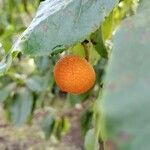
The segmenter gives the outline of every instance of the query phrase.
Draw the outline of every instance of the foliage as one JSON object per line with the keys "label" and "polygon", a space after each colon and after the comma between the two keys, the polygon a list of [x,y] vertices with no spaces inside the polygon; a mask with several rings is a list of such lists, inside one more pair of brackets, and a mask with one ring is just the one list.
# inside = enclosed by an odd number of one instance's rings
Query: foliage
{"label": "foliage", "polygon": [[140,149],[146,150],[150,148],[149,139],[149,97],[150,99],[149,90],[149,86],[148,81],[150,73],[149,68],[149,64],[150,62],[149,57],[150,51],[149,53],[150,41],[149,35],[150,29],[150,19],[146,17],[150,13],[149,7],[150,3],[148,0],[142,2],[138,10],[136,15],[129,18],[123,21],[119,29],[116,33],[113,39],[114,43],[112,56],[110,60],[105,81],[105,89],[103,101],[101,106],[101,110],[103,114],[103,125],[102,134],[105,141],[105,145],[106,149],[111,149],[112,146],[118,149],[124,150],[129,149],[135,150]]}
{"label": "foliage", "polygon": [[94,129],[90,129],[87,133],[85,137],[85,148],[86,150],[90,150],[97,149],[98,150],[99,148],[99,144],[97,139],[95,139],[95,135],[94,131],[95,133]]}
{"label": "foliage", "polygon": [[[81,42],[89,36],[91,32],[94,32],[100,25],[104,19],[105,16],[111,11],[113,7],[117,2],[118,0],[101,1],[97,0],[93,1],[89,0],[85,2],[81,0],[70,0],[68,1],[64,0],[60,1],[50,0],[46,0],[40,5],[35,17],[29,26],[26,30],[16,42],[10,51],[4,59],[0,65],[0,74],[6,71],[10,65],[14,54],[20,51],[31,56],[41,56],[50,55],[51,51],[60,50],[64,50],[73,45],[79,42]],[[46,40],[49,39],[49,42]],[[65,20],[62,18],[66,18]]]}
{"label": "foliage", "polygon": [[20,0],[0,0],[0,25],[1,23],[0,30],[0,35],[1,43],[4,49],[7,51],[11,48],[13,42],[15,37],[17,36],[16,34],[20,32],[24,31],[31,19],[34,11],[35,11],[38,5],[39,1],[35,0],[31,1],[33,0],[24,1]]}
{"label": "foliage", "polygon": [[[86,138],[84,144],[86,150],[97,150],[99,146],[102,150],[104,145],[106,149],[111,149],[115,148],[124,149],[137,149],[145,141],[145,150],[147,145],[146,130],[137,131],[142,127],[148,128],[142,119],[148,120],[148,86],[144,79],[148,79],[148,47],[149,19],[145,17],[149,12],[148,7],[149,3],[148,0],[142,1],[137,14],[135,16],[129,17],[135,14],[138,3],[138,0],[93,0],[95,1],[87,0],[47,0],[41,4],[33,20],[29,26],[29,24],[35,13],[39,2],[29,0],[20,1],[0,0],[1,5],[0,14],[0,40],[1,44],[0,59],[2,60],[0,63],[0,78],[0,100],[5,110],[7,119],[15,125],[19,126],[25,123],[32,123],[32,119],[35,111],[42,108],[46,113],[41,122],[41,128],[44,132],[47,140],[54,134],[60,140],[63,135],[68,131],[70,124],[66,114],[61,113],[68,109],[74,107],[79,104],[85,108],[82,113],[80,121],[82,135]],[[75,54],[84,57],[88,57],[90,63],[94,66],[97,76],[95,87],[86,93],[79,95],[74,95],[62,92],[56,85],[53,75],[53,68],[57,60],[67,54]],[[106,72],[106,76],[103,88],[103,77]],[[24,31],[20,38],[17,36]],[[122,20],[128,17],[130,18],[122,22]],[[118,32],[115,31],[121,26]],[[140,113],[143,107],[144,111]],[[139,90],[142,94],[139,95]],[[108,69],[106,69],[108,63]]]}

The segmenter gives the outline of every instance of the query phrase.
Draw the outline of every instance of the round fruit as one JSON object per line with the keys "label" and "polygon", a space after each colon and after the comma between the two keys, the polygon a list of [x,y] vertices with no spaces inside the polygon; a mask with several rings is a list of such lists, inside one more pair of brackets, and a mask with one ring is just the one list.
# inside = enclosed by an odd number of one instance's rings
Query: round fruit
{"label": "round fruit", "polygon": [[95,72],[92,66],[88,63],[86,59],[78,57],[78,56],[71,55],[67,55],[59,60],[56,64],[54,68],[54,77],[57,84],[60,88],[62,91],[70,93],[79,94],[86,92],[94,85],[95,79],[96,77]]}

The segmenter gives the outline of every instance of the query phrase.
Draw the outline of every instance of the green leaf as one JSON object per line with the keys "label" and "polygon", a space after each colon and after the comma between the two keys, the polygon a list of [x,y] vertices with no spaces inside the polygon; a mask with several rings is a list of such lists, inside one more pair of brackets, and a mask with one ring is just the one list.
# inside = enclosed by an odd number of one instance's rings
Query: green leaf
{"label": "green leaf", "polygon": [[1,89],[0,90],[0,102],[3,102],[8,98],[12,91],[16,86],[16,84],[14,83],[12,83],[10,84],[5,87]]}
{"label": "green leaf", "polygon": [[11,65],[12,61],[12,60],[13,55],[12,57],[13,53],[11,54],[7,54],[2,60],[0,63],[0,76],[4,75],[5,72],[6,74],[6,72]]}
{"label": "green leaf", "polygon": [[93,44],[97,52],[104,58],[108,59],[108,52],[106,47],[104,41],[102,33],[102,30],[99,28],[96,32],[91,35],[91,41]]}
{"label": "green leaf", "polygon": [[33,101],[33,97],[31,93],[28,89],[24,88],[20,88],[16,94],[11,104],[10,108],[11,120],[15,125],[19,126],[26,122],[31,113],[32,109]]}
{"label": "green leaf", "polygon": [[93,111],[90,109],[85,110],[81,115],[80,120],[80,125],[82,130],[82,134],[85,135],[86,132],[90,129],[92,125]]}
{"label": "green leaf", "polygon": [[[108,1],[102,0],[103,1],[97,0],[92,1],[90,0],[57,0],[59,1],[53,0],[47,0],[43,2],[42,2],[39,8],[35,17],[32,22],[28,28],[23,34],[21,38],[21,40],[18,44],[22,44],[23,48],[22,51],[26,54],[33,55],[31,56],[39,55],[37,56],[49,55],[51,51],[51,50],[55,50],[59,45],[60,49],[62,47],[66,48],[74,44],[82,41],[89,35],[93,32],[96,31],[104,19],[104,18],[112,9],[117,2],[117,0],[106,0]],[[16,50],[16,46],[15,44],[14,50]]]}
{"label": "green leaf", "polygon": [[70,128],[70,121],[69,123],[70,120],[66,117],[62,117],[62,134],[64,134],[68,132]]}
{"label": "green leaf", "polygon": [[38,69],[39,70],[44,71],[49,68],[49,60],[48,56],[44,56],[40,57],[36,57],[34,60],[36,65]]}
{"label": "green leaf", "polygon": [[90,92],[86,92],[88,93],[79,94],[81,95],[68,94],[67,99],[68,102],[70,106],[75,106],[75,104],[80,103],[86,100],[87,100],[88,96],[89,98]]}
{"label": "green leaf", "polygon": [[58,140],[61,140],[62,136],[63,135],[68,131],[70,127],[69,120],[67,117],[59,117],[61,118],[57,118],[55,127],[54,134]]}
{"label": "green leaf", "polygon": [[83,45],[80,43],[78,44],[77,44],[74,46],[70,48],[69,47],[69,51],[71,51],[71,54],[76,55],[81,57],[85,57],[85,53]]}
{"label": "green leaf", "polygon": [[115,30],[113,28],[114,24],[114,20],[115,16],[114,18],[114,13],[116,9],[117,8],[113,9],[113,10],[108,17],[107,16],[101,27],[102,32],[101,33],[103,37],[103,40],[106,40],[111,38],[113,30]]}
{"label": "green leaf", "polygon": [[46,139],[49,139],[54,129],[55,121],[55,120],[54,116],[50,115],[46,115],[43,120],[42,123],[42,129],[45,135]]}
{"label": "green leaf", "polygon": [[[96,31],[104,20],[104,17],[110,13],[113,8],[118,2],[118,0],[62,0],[47,0],[42,2],[39,8],[35,17],[27,29],[16,42],[10,51],[8,55],[12,57],[12,53],[21,51],[25,54],[32,56],[41,56],[48,55],[55,50],[59,51],[60,50],[65,49],[79,42],[81,42],[88,36],[92,33]],[[6,64],[12,62],[10,61],[0,65],[0,73],[6,71],[10,67]],[[3,64],[3,69],[2,67]]]}
{"label": "green leaf", "polygon": [[35,75],[31,77],[26,80],[26,84],[29,89],[35,92],[41,92],[45,90],[46,90],[47,86],[48,88],[49,80],[48,81],[49,77],[48,76],[42,77]]}
{"label": "green leaf", "polygon": [[103,124],[101,130],[106,149],[132,150],[148,150],[150,147],[150,141],[149,143],[150,135],[150,108],[149,110],[150,102],[150,83],[149,85],[150,77],[150,71],[149,67],[150,63],[150,18],[148,17],[150,12],[149,5],[150,7],[150,0],[141,1],[141,6],[138,11],[136,15],[124,20],[116,34],[114,38],[114,45],[113,49],[112,56],[109,63],[107,74],[105,81],[105,89],[104,96],[103,100],[101,104],[101,109],[103,117],[102,120]]}
{"label": "green leaf", "polygon": [[91,129],[86,133],[85,140],[84,144],[85,150],[99,150],[99,145],[98,141],[95,137],[95,134],[94,129]]}

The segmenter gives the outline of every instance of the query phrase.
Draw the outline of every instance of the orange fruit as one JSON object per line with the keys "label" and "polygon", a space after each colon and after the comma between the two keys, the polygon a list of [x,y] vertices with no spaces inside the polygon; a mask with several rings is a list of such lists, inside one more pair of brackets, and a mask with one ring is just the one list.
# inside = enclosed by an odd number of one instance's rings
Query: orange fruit
{"label": "orange fruit", "polygon": [[88,63],[86,59],[78,57],[78,56],[71,55],[67,55],[59,60],[56,64],[54,68],[54,77],[57,84],[59,86],[62,91],[75,94],[79,94],[87,92],[90,88],[94,85],[96,76],[93,67]]}

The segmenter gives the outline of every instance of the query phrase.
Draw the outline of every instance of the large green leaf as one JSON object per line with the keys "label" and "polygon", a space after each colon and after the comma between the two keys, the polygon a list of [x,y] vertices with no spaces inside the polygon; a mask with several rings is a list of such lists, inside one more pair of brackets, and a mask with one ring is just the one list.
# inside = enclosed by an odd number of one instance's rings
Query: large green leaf
{"label": "large green leaf", "polygon": [[22,46],[22,50],[25,54],[34,55],[32,56],[39,55],[37,56],[49,55],[52,49],[53,50],[59,47],[60,49],[62,48],[66,48],[71,45],[82,41],[89,35],[93,32],[97,30],[106,15],[111,11],[115,4],[116,4],[117,0],[92,0],[94,1],[88,0],[47,0],[43,2],[42,2],[39,8],[35,17],[32,22],[28,28],[23,34],[21,38],[21,41],[17,42],[15,46],[14,45],[14,50],[16,50],[19,43],[20,45],[20,42]]}
{"label": "large green leaf", "polygon": [[14,98],[12,103],[10,104],[12,105],[8,107],[10,107],[11,119],[13,123],[14,124],[18,126],[19,126],[26,122],[31,113],[32,109],[33,101],[33,97],[31,93],[28,89],[24,88],[20,88],[16,94]]}
{"label": "large green leaf", "polygon": [[[104,19],[105,16],[108,15],[118,1],[119,0],[47,0],[42,2],[39,8],[35,17],[27,29],[16,42],[13,47],[9,52],[8,56],[12,56],[13,52],[17,51],[21,51],[25,54],[32,56],[41,56],[48,55],[54,50],[66,49],[70,46],[82,41],[89,35],[97,30]],[[9,64],[12,60],[7,61],[4,59],[2,64],[0,64],[0,75],[10,66],[5,64]],[[1,66],[3,67],[1,70]]]}
{"label": "large green leaf", "polygon": [[150,17],[148,17],[150,12],[149,8],[150,4],[149,0],[143,0],[136,15],[124,20],[121,26],[117,32],[114,38],[114,45],[112,55],[109,64],[105,81],[105,88],[104,97],[101,106],[102,116],[103,114],[101,130],[106,149],[110,150],[114,149],[119,150],[150,150],[150,141],[149,143],[150,135],[150,75],[150,71],[149,67],[150,63]]}

